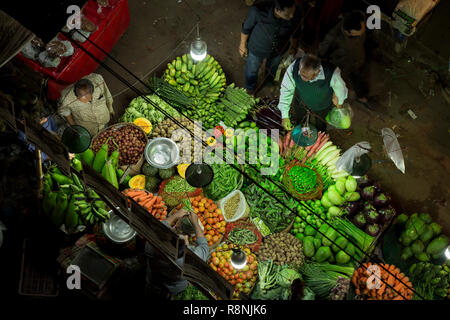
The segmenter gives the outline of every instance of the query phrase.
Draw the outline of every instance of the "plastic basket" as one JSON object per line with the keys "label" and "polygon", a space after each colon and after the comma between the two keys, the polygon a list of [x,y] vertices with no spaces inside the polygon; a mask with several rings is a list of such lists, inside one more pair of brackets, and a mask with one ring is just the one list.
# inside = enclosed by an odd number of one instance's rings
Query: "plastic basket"
{"label": "plastic basket", "polygon": [[[240,219],[247,218],[250,212],[250,207],[249,207],[244,194],[239,190],[235,190],[223,198],[218,201],[218,205],[221,210],[224,217],[224,220],[228,222],[232,222],[236,221]],[[227,201],[229,199],[236,195],[236,194],[240,194],[240,202],[237,211],[233,217],[229,219],[226,215],[225,212],[225,204]]]}
{"label": "plastic basket", "polygon": [[[309,200],[318,199],[322,197],[323,183],[321,178],[318,172],[314,169],[302,164],[297,160],[293,160],[286,168],[283,174],[282,179],[283,184],[287,189],[297,200],[301,200],[305,201]],[[301,194],[296,191],[292,183],[292,181],[289,175],[289,171],[295,166],[300,166],[305,167],[312,170],[316,173],[317,180],[317,184],[316,189],[307,193]]]}

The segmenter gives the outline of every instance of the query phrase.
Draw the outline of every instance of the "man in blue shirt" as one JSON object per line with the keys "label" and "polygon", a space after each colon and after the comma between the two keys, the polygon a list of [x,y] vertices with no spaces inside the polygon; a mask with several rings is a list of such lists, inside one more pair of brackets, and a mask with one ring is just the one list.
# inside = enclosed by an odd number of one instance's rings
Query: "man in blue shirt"
{"label": "man in blue shirt", "polygon": [[[41,125],[46,129],[51,132],[55,134],[57,134],[58,128],[54,118],[53,115],[47,115],[46,117],[46,111],[44,111],[39,120]],[[28,149],[30,152],[34,152],[36,147],[32,144],[27,142],[26,138],[25,133],[19,130],[18,133],[18,139],[22,141],[26,144]],[[48,160],[50,160],[46,154],[42,152],[41,153],[41,161],[43,164]],[[21,111],[19,109],[19,117],[22,117]],[[22,119],[22,124],[24,120]]]}
{"label": "man in blue shirt", "polygon": [[246,88],[250,94],[254,94],[256,89],[258,72],[263,60],[267,58],[266,65],[266,71],[269,75],[270,81],[274,77],[284,54],[289,50],[291,54],[295,55],[297,51],[298,40],[301,30],[300,21],[301,15],[299,7],[296,6],[294,0],[274,0],[276,1],[259,3],[251,7],[249,13],[242,26],[241,37],[239,52],[241,56],[247,59],[245,68]]}
{"label": "man in blue shirt", "polygon": [[[147,294],[151,294],[152,287],[165,289],[169,294],[173,296],[178,294],[186,289],[189,283],[183,278],[172,272],[173,269],[166,260],[164,260],[148,241],[145,247],[145,253],[147,257],[147,264],[146,285]],[[176,224],[177,221],[186,215],[189,215],[189,219],[195,230],[196,238],[196,246],[190,246],[186,238],[186,246],[204,261],[206,261],[209,255],[209,248],[207,240],[204,235],[197,216],[195,213],[189,213],[184,210],[180,210],[161,222],[169,228]],[[176,262],[181,268],[183,265],[183,258],[179,258]]]}

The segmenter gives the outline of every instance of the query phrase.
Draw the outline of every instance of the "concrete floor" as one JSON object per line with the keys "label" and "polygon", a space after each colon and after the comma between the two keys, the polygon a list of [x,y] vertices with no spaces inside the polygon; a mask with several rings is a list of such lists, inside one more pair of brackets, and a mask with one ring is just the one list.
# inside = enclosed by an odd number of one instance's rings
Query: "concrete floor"
{"label": "concrete floor", "polygon": [[[371,74],[370,82],[372,91],[381,100],[381,108],[375,111],[368,110],[357,104],[353,104],[354,116],[351,130],[331,132],[334,142],[345,149],[360,141],[369,141],[375,153],[371,156],[374,163],[368,175],[381,182],[384,189],[393,196],[397,209],[408,213],[419,212],[429,212],[442,224],[446,233],[450,234],[450,217],[448,204],[450,171],[449,106],[439,91],[433,96],[421,93],[420,87],[426,89],[429,76],[427,72],[429,66],[446,74],[448,59],[448,41],[442,41],[449,23],[446,14],[449,8],[448,2],[436,12],[415,37],[411,38],[403,54],[397,56],[392,52],[387,52],[391,59],[379,59],[370,62]],[[151,1],[133,0],[129,1],[131,20],[128,30],[112,51],[112,55],[139,77],[146,78],[155,71],[158,76],[165,70],[165,65],[175,57],[188,51],[190,41],[194,38],[197,15],[201,18],[200,34],[207,43],[209,53],[217,59],[224,69],[228,83],[234,82],[243,87],[245,62],[238,54],[239,36],[241,25],[248,11],[244,0],[188,0]],[[381,130],[385,127],[392,128],[398,134],[406,165],[406,173],[402,174],[388,158],[383,149]],[[124,85],[101,67],[97,71],[104,76],[114,97],[114,105],[119,116],[136,93],[126,89]],[[106,63],[117,71],[121,69],[106,58]],[[418,116],[413,120],[406,112],[410,109]],[[137,81],[127,74],[126,79],[133,84]]]}

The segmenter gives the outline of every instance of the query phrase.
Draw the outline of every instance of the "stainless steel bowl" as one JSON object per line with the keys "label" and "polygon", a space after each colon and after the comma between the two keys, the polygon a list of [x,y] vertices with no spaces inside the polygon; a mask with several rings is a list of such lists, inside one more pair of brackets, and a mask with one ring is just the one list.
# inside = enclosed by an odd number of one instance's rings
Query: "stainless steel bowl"
{"label": "stainless steel bowl", "polygon": [[114,214],[112,210],[108,213],[110,213],[110,219],[102,224],[103,232],[108,239],[116,243],[121,244],[127,242],[131,240],[136,236],[137,232],[133,229],[122,219],[117,215]]}
{"label": "stainless steel bowl", "polygon": [[151,140],[147,144],[144,152],[145,156],[147,162],[154,167],[162,169],[167,169],[177,164],[180,158],[179,153],[179,149],[177,145],[173,140],[163,137],[159,137]]}

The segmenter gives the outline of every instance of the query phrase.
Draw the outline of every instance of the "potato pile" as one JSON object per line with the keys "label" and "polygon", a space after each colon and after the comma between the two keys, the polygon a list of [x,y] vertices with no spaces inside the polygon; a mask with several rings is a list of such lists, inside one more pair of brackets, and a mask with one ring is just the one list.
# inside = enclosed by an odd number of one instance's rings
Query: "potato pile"
{"label": "potato pile", "polygon": [[[203,135],[203,131],[199,127],[195,132],[198,131],[202,134],[197,140],[188,132],[183,128],[187,128],[190,132],[194,133],[194,127],[194,123],[190,120],[186,118],[182,117],[183,118],[177,118],[175,119],[181,123],[183,127],[181,127],[176,123],[172,119],[168,118],[161,122],[156,126],[154,128],[151,134],[151,138],[164,137],[169,138],[175,141],[180,149],[180,156],[183,163],[192,163],[194,160],[194,153],[198,154],[198,159],[202,158],[202,149],[198,148],[200,150],[194,150],[194,142],[197,141],[197,145],[201,146],[201,140]],[[185,133],[172,136],[177,129],[185,130]],[[183,151],[185,150],[190,150],[191,156],[189,160],[188,155],[184,156]]]}
{"label": "potato pile", "polygon": [[303,264],[304,258],[301,241],[294,236],[288,233],[280,232],[268,236],[264,239],[261,247],[257,253],[258,261],[272,260],[275,264],[280,265],[288,264],[294,266],[299,267]]}

